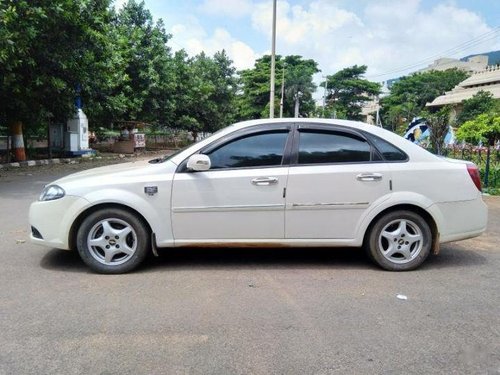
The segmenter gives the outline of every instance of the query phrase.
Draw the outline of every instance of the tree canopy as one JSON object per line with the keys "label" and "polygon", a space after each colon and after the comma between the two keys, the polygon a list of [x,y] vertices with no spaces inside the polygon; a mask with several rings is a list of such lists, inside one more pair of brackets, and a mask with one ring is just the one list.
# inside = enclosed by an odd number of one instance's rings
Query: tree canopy
{"label": "tree canopy", "polygon": [[451,108],[447,106],[445,106],[438,111],[434,113],[430,113],[426,112],[421,114],[425,117],[430,133],[429,138],[431,146],[434,152],[438,155],[442,155],[444,149],[446,136],[449,131],[449,120],[450,116]]}
{"label": "tree canopy", "polygon": [[[354,66],[343,69],[333,75],[327,76],[326,80],[327,84],[326,106],[329,112],[335,111],[337,118],[345,118],[355,120],[359,120],[363,103],[371,100],[371,97],[380,93],[381,84],[364,79],[363,76],[366,73],[367,65]],[[321,84],[324,88],[325,83]]]}
{"label": "tree canopy", "polygon": [[493,98],[493,94],[490,92],[481,90],[471,98],[467,99],[462,102],[462,110],[458,115],[456,121],[458,127],[466,122],[474,119],[481,114],[485,113],[490,112],[495,109],[496,106],[499,106],[498,101]]}
{"label": "tree canopy", "polygon": [[420,73],[414,73],[408,76],[403,77],[392,85],[390,94],[381,100],[382,107],[381,114],[383,118],[383,122],[395,132],[405,122],[409,121],[414,117],[419,116],[424,109],[426,104],[433,101],[437,97],[450,90],[468,77],[468,73],[457,69],[451,69],[443,71],[432,71]]}
{"label": "tree canopy", "polygon": [[207,56],[203,53],[193,58],[189,58],[183,50],[175,54],[176,75],[175,80],[174,99],[176,104],[176,108],[172,115],[176,127],[190,131],[196,140],[197,132],[212,132],[228,125],[234,120],[236,108],[234,103],[237,86],[234,76],[235,69],[224,51],[215,54],[213,58]]}
{"label": "tree canopy", "polygon": [[458,140],[459,140],[475,144],[481,143],[492,146],[500,139],[500,111],[493,112],[485,113],[479,115],[475,118],[464,123],[457,131],[456,135]]}
{"label": "tree canopy", "polygon": [[31,125],[33,131],[39,123],[50,119],[63,120],[73,111],[73,105],[77,85],[88,86],[100,81],[112,62],[110,44],[107,38],[111,17],[109,0],[79,1],[68,0],[52,1],[5,0],[0,3],[0,76],[1,81],[0,98],[1,103],[0,118],[2,122],[23,121]]}
{"label": "tree canopy", "polygon": [[173,110],[174,104],[172,100],[173,84],[173,69],[170,48],[166,45],[170,37],[165,31],[162,19],[155,23],[150,12],[145,7],[144,2],[129,1],[122,7],[114,18],[113,27],[113,33],[109,36],[116,42],[117,48],[118,60],[122,63],[121,78],[108,96],[112,97],[123,98],[125,102],[118,107],[111,107],[110,120],[117,118],[136,120],[153,123],[159,122],[166,123],[168,119],[166,114]]}
{"label": "tree canopy", "polygon": [[[300,102],[299,116],[306,117],[314,110],[315,105],[312,96],[316,88],[313,82],[313,75],[319,71],[317,62],[311,59],[305,59],[301,56],[293,55],[289,56],[276,56],[275,109],[275,116],[279,115],[279,105],[284,72],[284,94],[283,117],[293,117],[297,98]],[[271,57],[267,55],[255,61],[253,68],[240,71],[238,106],[239,112],[238,119],[249,119],[267,117],[269,113],[270,75],[271,67]]]}
{"label": "tree canopy", "polygon": [[79,90],[91,127],[106,126],[121,120],[137,120],[157,126],[179,127],[193,131],[212,131],[229,124],[235,117],[236,80],[234,66],[223,50],[212,56],[201,54],[191,58],[182,50],[173,54],[168,44],[171,37],[166,31],[162,19],[155,21],[143,2],[129,0],[116,12],[110,0],[63,0],[53,1],[5,0],[0,3],[0,102],[0,126],[22,120],[28,132],[39,132],[49,121],[64,122],[73,115],[75,98]]}

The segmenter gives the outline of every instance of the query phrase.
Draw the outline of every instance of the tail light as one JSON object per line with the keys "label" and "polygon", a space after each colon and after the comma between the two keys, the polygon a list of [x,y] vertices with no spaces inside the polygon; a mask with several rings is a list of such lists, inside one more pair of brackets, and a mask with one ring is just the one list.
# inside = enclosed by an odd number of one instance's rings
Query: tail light
{"label": "tail light", "polygon": [[473,182],[479,191],[483,191],[482,190],[480,175],[478,167],[475,164],[471,163],[467,163],[467,170]]}

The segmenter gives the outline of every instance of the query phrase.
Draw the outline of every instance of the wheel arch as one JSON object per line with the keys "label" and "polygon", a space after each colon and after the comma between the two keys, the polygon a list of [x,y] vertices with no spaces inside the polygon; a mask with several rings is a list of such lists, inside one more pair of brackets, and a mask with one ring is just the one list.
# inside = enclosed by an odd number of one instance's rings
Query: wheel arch
{"label": "wheel arch", "polygon": [[431,249],[436,255],[439,250],[439,232],[437,224],[434,218],[428,211],[421,207],[413,204],[398,204],[387,208],[378,213],[371,221],[364,233],[363,238],[363,246],[367,245],[368,238],[371,231],[376,222],[383,216],[391,212],[402,210],[410,211],[415,213],[421,216],[426,222],[429,226],[432,234],[432,242]]}
{"label": "wheel arch", "polygon": [[[141,222],[145,225],[149,233],[153,233],[151,226],[142,214],[136,210],[124,204],[116,203],[101,203],[89,207],[78,215],[71,226],[68,236],[68,245],[71,250],[76,250],[77,246],[76,245],[77,233],[79,228],[84,220],[90,215],[100,210],[114,208],[121,209],[126,211],[137,216]],[[151,240],[153,240],[153,236],[151,236]]]}

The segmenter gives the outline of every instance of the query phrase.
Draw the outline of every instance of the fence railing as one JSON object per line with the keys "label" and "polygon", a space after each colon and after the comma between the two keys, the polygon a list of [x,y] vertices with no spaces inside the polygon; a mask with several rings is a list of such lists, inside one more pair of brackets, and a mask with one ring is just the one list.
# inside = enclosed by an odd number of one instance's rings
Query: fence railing
{"label": "fence railing", "polygon": [[444,155],[451,158],[465,160],[473,162],[479,167],[482,181],[486,188],[500,188],[500,147],[491,147],[490,149],[488,178],[487,185],[485,180],[488,150],[487,147],[483,147],[467,145],[451,145],[446,148]]}

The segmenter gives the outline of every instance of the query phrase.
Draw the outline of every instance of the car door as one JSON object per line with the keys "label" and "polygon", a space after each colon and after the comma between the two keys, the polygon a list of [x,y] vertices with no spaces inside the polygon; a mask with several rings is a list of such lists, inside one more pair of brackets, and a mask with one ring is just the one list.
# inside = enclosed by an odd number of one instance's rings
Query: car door
{"label": "car door", "polygon": [[295,132],[292,158],[289,172],[286,201],[286,239],[351,239],[355,237],[356,229],[362,217],[376,201],[387,196],[390,191],[390,174],[387,166],[361,132],[352,131],[339,127],[307,124],[298,126]]}
{"label": "car door", "polygon": [[172,203],[172,222],[174,237],[176,244],[195,242],[213,241],[222,243],[227,242],[284,238],[284,217],[285,199],[283,195],[288,172],[288,166],[285,160],[286,149],[292,147],[289,140],[290,126],[286,124],[272,127],[260,126],[240,131],[210,145],[199,152],[210,157],[211,169],[201,172],[191,172],[180,166],[173,180]]}

